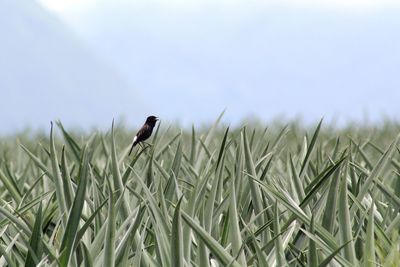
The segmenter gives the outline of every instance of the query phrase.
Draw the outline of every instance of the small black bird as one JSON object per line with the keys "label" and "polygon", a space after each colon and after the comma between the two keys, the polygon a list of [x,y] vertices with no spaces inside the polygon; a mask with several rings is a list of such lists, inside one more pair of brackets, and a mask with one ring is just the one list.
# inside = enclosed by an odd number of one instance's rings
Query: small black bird
{"label": "small black bird", "polygon": [[142,127],[138,132],[135,137],[134,137],[132,146],[130,150],[129,155],[130,155],[135,145],[147,139],[151,136],[153,129],[158,119],[156,116],[148,116],[145,123]]}

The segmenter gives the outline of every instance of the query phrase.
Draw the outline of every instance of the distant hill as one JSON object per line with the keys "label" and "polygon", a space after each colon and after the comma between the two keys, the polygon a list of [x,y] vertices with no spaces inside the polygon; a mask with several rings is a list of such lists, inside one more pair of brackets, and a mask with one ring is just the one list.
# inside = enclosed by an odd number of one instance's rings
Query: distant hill
{"label": "distant hill", "polygon": [[112,118],[117,117],[121,114],[130,114],[142,117],[143,107],[140,103],[140,98],[134,91],[114,69],[103,62],[98,60],[64,24],[32,0],[0,0],[0,114],[1,122],[0,132],[24,128],[27,124],[35,128],[39,126],[48,126],[49,121],[53,119],[62,119],[66,124],[78,122],[82,125],[105,125],[110,124]]}

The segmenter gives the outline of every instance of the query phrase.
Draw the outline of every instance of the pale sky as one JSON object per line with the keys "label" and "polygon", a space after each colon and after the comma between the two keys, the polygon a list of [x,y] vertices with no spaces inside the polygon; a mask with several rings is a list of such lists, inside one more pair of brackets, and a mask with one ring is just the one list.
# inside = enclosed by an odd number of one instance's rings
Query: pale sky
{"label": "pale sky", "polygon": [[[253,0],[37,0],[62,20],[56,20],[68,28],[70,33],[56,30],[67,36],[68,41],[77,41],[74,47],[80,47],[101,62],[129,86],[129,91],[115,93],[117,100],[122,99],[136,107],[138,91],[151,113],[171,121],[178,120],[184,123],[198,123],[212,121],[225,108],[227,121],[235,123],[251,115],[266,121],[283,114],[289,118],[299,115],[309,122],[318,121],[322,116],[327,121],[338,119],[346,121],[361,121],[366,117],[378,122],[385,117],[400,119],[398,100],[400,96],[400,78],[397,72],[400,67],[400,1],[382,0],[273,0],[269,1]],[[134,112],[129,104],[112,106],[101,116],[94,115],[85,121],[79,116],[74,116],[69,109],[41,110],[40,114],[56,115],[63,121],[71,121],[70,125],[108,125],[111,117],[125,116],[128,125],[137,123],[136,117],[143,116]],[[46,47],[59,39],[58,34],[54,40],[52,36],[43,36],[43,42],[35,47]],[[38,121],[49,121],[39,117],[31,119],[21,119],[20,124],[38,125]],[[92,100],[97,103],[108,103],[108,97],[95,94]],[[47,50],[38,49],[43,52],[35,57],[46,58]],[[82,64],[77,58],[70,62],[73,66]],[[40,78],[43,74],[32,71],[31,76]],[[67,73],[60,64],[59,75]],[[106,86],[110,92],[116,92],[114,86]],[[58,59],[57,55],[49,53],[50,59]],[[59,43],[61,52],[68,48]],[[38,32],[45,34],[41,29],[43,25],[38,25]],[[16,39],[15,44],[22,43]]]}
{"label": "pale sky", "polygon": [[146,0],[133,1],[131,0],[37,0],[49,9],[65,16],[68,17],[69,14],[76,12],[88,11],[96,5],[111,4],[126,4],[134,6],[137,5],[158,5],[186,7],[193,7],[213,5],[228,6],[237,6],[239,7],[244,5],[273,6],[297,7],[314,8],[329,8],[347,10],[368,10],[378,8],[391,8],[400,6],[399,1],[395,0],[314,0],[269,0],[271,1],[255,0],[251,1],[245,0]]}

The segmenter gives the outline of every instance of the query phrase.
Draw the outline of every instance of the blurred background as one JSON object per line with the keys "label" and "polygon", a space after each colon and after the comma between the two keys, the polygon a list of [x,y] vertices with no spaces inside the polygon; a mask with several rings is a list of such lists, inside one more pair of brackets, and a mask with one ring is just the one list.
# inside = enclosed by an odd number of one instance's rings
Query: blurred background
{"label": "blurred background", "polygon": [[136,127],[141,125],[147,115],[154,114],[171,123],[177,122],[184,126],[211,122],[226,108],[225,121],[235,125],[245,119],[268,121],[275,118],[290,119],[300,118],[307,124],[323,118],[340,126],[350,122],[377,123],[385,119],[397,120],[400,116],[400,1],[380,0],[327,0],[323,1],[301,0],[198,0],[0,0],[0,134],[9,134],[29,127],[35,129],[48,128],[50,120],[59,119],[68,127],[87,129],[92,127],[109,128],[113,118],[123,121],[129,126]]}

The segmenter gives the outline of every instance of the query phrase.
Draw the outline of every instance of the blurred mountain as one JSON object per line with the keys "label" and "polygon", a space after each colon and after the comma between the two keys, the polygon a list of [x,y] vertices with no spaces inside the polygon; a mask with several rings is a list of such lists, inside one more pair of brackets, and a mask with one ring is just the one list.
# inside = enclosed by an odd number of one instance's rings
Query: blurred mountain
{"label": "blurred mountain", "polygon": [[0,96],[1,102],[0,109],[1,127],[0,132],[6,132],[10,130],[20,129],[28,125],[36,127],[48,126],[49,120],[60,119],[66,124],[73,124],[77,122],[81,125],[109,125],[113,117],[117,117],[121,114],[130,114],[142,116],[144,110],[139,97],[135,92],[111,66],[99,60],[85,46],[73,32],[59,20],[45,10],[34,1],[30,0],[0,0]]}

